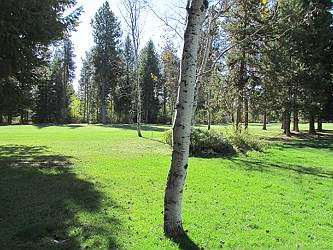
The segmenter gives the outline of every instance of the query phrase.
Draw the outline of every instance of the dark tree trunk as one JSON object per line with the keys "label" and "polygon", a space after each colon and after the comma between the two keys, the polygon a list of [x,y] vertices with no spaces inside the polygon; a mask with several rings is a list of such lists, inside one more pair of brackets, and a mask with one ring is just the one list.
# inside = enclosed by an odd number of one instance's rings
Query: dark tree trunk
{"label": "dark tree trunk", "polygon": [[3,114],[4,113],[0,112],[0,124],[3,124],[4,120],[3,122]]}
{"label": "dark tree trunk", "polygon": [[101,85],[101,98],[100,102],[101,100],[100,107],[100,121],[102,124],[106,124],[106,94],[105,85],[103,82]]}
{"label": "dark tree trunk", "polygon": [[285,130],[285,112],[283,112],[282,116],[281,129]]}
{"label": "dark tree trunk", "polygon": [[166,88],[164,88],[163,97],[163,114],[165,118],[167,115],[167,109],[166,108],[167,104],[166,99],[167,97]]}
{"label": "dark tree trunk", "polygon": [[310,134],[314,134],[316,133],[315,130],[315,120],[314,116],[312,112],[310,112],[309,117],[309,129],[308,133]]}
{"label": "dark tree trunk", "polygon": [[317,130],[318,132],[322,132],[323,130],[322,123],[322,119],[319,114],[318,119],[318,123]]}
{"label": "dark tree trunk", "polygon": [[20,124],[23,125],[24,123],[24,112],[21,112],[20,115]]}
{"label": "dark tree trunk", "polygon": [[87,122],[86,118],[87,108],[87,81],[85,81],[84,90],[84,111],[83,118],[83,122]]}
{"label": "dark tree trunk", "polygon": [[267,130],[267,116],[266,112],[264,112],[263,119],[263,130]]}
{"label": "dark tree trunk", "polygon": [[242,91],[239,91],[238,98],[237,108],[236,115],[236,131],[240,131],[241,127],[239,126],[241,126],[242,118],[242,104],[243,102]]}
{"label": "dark tree trunk", "polygon": [[210,102],[211,94],[211,90],[209,90],[209,93],[207,95],[207,101],[208,111],[207,109],[208,115],[208,130],[210,130],[211,126],[211,111]]}
{"label": "dark tree trunk", "polygon": [[25,121],[28,122],[29,122],[29,111],[26,111],[25,116]]}
{"label": "dark tree trunk", "polygon": [[293,131],[298,132],[299,132],[299,124],[298,113],[296,109],[293,114]]}
{"label": "dark tree trunk", "polygon": [[67,70],[65,67],[64,71],[62,87],[62,92],[61,109],[61,116],[60,120],[61,123],[65,123],[67,118],[66,115],[67,115],[66,108],[66,100],[67,90],[66,88],[68,80],[67,78],[68,78],[66,72],[67,74]]}
{"label": "dark tree trunk", "polygon": [[104,79],[101,76],[101,83],[100,87],[101,95],[100,104],[100,108],[99,113],[100,117],[97,116],[97,120],[98,119],[100,123],[105,124],[106,124],[106,92]]}
{"label": "dark tree trunk", "polygon": [[285,132],[286,136],[291,137],[291,133],[290,126],[291,118],[290,120],[291,116],[291,113],[288,111],[285,112],[284,127],[284,134]]}
{"label": "dark tree trunk", "polygon": [[12,115],[10,112],[7,117],[7,124],[10,125],[12,124]]}
{"label": "dark tree trunk", "polygon": [[90,110],[89,99],[89,88],[87,85],[87,90],[86,97],[87,95],[86,100],[87,105],[86,108],[86,112],[85,110],[86,114],[86,118],[88,125],[90,122],[90,115],[89,108]]}
{"label": "dark tree trunk", "polygon": [[244,123],[245,131],[249,130],[248,129],[248,123],[249,111],[248,100],[247,96],[245,96],[244,101]]}

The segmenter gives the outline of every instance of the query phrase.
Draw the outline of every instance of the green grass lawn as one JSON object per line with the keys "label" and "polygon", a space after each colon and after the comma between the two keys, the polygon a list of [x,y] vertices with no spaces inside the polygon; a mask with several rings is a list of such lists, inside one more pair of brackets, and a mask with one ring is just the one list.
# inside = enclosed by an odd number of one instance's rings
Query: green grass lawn
{"label": "green grass lawn", "polygon": [[[167,126],[146,126],[143,132],[144,138],[137,138],[134,126],[108,126],[88,125],[46,126],[0,126],[0,249],[111,249],[115,248],[134,249],[169,249],[186,248],[164,237],[162,228],[164,188],[170,160],[170,148],[159,141]],[[206,249],[230,248],[237,249],[261,248],[284,249],[300,248],[307,249],[333,249],[333,130],[319,136],[300,135],[287,140],[283,137],[278,124],[270,124],[267,131],[262,131],[259,124],[252,124],[249,132],[265,138],[270,144],[264,152],[250,152],[246,155],[240,155],[227,158],[191,158],[184,195],[183,208],[184,227],[195,244]],[[333,129],[333,124],[324,124],[324,129]],[[306,129],[308,125],[301,125],[301,129]]]}

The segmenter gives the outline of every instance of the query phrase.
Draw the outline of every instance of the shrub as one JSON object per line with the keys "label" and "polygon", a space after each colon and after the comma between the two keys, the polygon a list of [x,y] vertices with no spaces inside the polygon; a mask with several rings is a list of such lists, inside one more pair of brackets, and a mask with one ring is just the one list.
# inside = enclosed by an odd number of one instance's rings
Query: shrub
{"label": "shrub", "polygon": [[170,146],[172,146],[172,130],[167,130],[167,131],[163,133],[162,140],[167,144]]}
{"label": "shrub", "polygon": [[245,132],[228,131],[226,131],[223,133],[231,145],[232,145],[239,151],[245,153],[245,152],[250,150],[261,151],[265,148],[266,144],[265,143],[254,136],[251,135],[244,131]]}
{"label": "shrub", "polygon": [[[214,130],[205,130],[194,128],[191,129],[190,146],[190,155],[197,156],[220,156],[230,154],[235,152],[233,147],[223,135],[223,134],[218,132]],[[163,138],[165,142],[171,146],[172,144],[172,131],[170,130],[165,132]]]}

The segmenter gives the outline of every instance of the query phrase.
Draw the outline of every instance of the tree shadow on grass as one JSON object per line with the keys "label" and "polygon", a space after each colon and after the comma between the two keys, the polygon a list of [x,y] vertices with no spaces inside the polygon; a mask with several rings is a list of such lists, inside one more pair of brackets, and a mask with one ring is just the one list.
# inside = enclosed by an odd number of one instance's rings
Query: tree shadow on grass
{"label": "tree shadow on grass", "polygon": [[293,134],[295,135],[291,138],[281,137],[276,137],[266,138],[264,139],[268,141],[277,144],[275,145],[281,148],[281,149],[286,148],[284,149],[293,148],[313,148],[320,149],[325,148],[331,150],[333,150],[333,131],[331,130],[326,130],[324,131],[315,135],[311,135],[302,132],[298,134]]}
{"label": "tree shadow on grass", "polygon": [[174,237],[168,237],[169,239],[177,244],[178,244],[179,249],[186,250],[200,250],[201,248],[188,236],[186,232],[184,232],[182,236]]}
{"label": "tree shadow on grass", "polygon": [[[95,184],[79,178],[72,172],[73,166],[72,157],[52,153],[43,146],[8,145],[0,147],[0,227],[0,249],[82,249],[87,247],[96,248],[101,247],[101,237],[106,238],[109,248],[119,248],[115,234],[121,232],[122,228],[119,220],[104,213],[103,205],[117,209],[122,209],[115,201],[97,191]],[[78,220],[78,214],[84,214],[86,219]]]}
{"label": "tree shadow on grass", "polygon": [[[135,130],[137,129],[136,124],[111,124],[105,125],[101,124],[97,124],[96,126],[100,126],[108,128],[116,128],[128,130]],[[166,127],[164,128],[158,126],[160,125],[150,125],[146,124],[148,125],[142,125],[141,128],[142,131],[163,132],[169,129]]]}
{"label": "tree shadow on grass", "polygon": [[298,174],[303,174],[310,175],[323,178],[328,178],[333,179],[333,171],[328,170],[320,167],[308,167],[295,164],[291,164],[283,162],[269,162],[257,160],[240,158],[234,158],[236,159],[231,159],[232,162],[236,164],[236,166],[242,167],[244,169],[248,171],[271,172],[275,169],[279,169],[286,170],[294,172]]}
{"label": "tree shadow on grass", "polygon": [[49,123],[45,123],[43,124],[34,124],[32,125],[40,129],[41,129],[53,126],[69,128],[74,129],[84,127],[86,126],[82,124],[61,124]]}
{"label": "tree shadow on grass", "polygon": [[153,138],[151,138],[143,136],[142,138],[148,140],[156,142],[163,144],[168,145],[167,143],[161,140]]}

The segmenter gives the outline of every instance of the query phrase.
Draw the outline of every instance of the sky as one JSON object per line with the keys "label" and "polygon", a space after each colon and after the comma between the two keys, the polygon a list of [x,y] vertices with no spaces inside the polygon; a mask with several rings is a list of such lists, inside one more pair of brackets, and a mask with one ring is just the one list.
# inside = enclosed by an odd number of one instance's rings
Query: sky
{"label": "sky", "polygon": [[[76,66],[76,77],[74,81],[74,89],[78,91],[78,81],[82,64],[82,60],[85,56],[85,52],[89,50],[94,44],[91,27],[90,23],[99,7],[101,7],[106,0],[78,0],[78,6],[83,6],[84,11],[81,16],[79,25],[76,32],[72,32],[72,39],[74,46],[76,56],[75,60]],[[144,47],[148,40],[152,39],[157,50],[160,51],[160,49],[163,45],[165,38],[166,28],[167,28],[163,21],[158,18],[148,7],[142,14],[142,29],[140,47]],[[165,20],[165,17],[168,17],[168,22],[174,26],[176,25],[174,20],[184,18],[185,14],[184,8],[186,4],[186,0],[153,0],[148,1],[149,5],[157,14]],[[121,23],[121,28],[123,32],[123,37],[125,37],[128,31],[126,23],[122,17],[127,15],[122,5],[121,0],[108,0],[111,9]],[[174,37],[176,45],[180,45],[182,39]],[[180,27],[183,25],[179,24],[177,25]]]}

